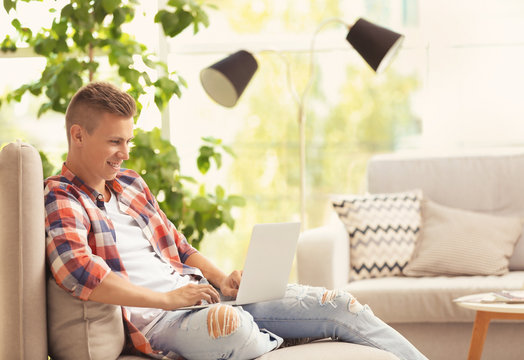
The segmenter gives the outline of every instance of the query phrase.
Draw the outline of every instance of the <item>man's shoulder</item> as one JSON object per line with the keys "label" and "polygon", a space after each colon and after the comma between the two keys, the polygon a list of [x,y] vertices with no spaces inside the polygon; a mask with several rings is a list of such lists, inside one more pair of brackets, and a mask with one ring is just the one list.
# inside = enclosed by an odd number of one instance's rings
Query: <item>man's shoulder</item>
{"label": "man's shoulder", "polygon": [[130,186],[143,188],[147,186],[143,178],[135,171],[131,169],[121,168],[118,174],[117,175],[116,179],[121,185],[125,187]]}
{"label": "man's shoulder", "polygon": [[66,201],[68,204],[83,203],[82,197],[87,199],[88,195],[82,192],[78,187],[65,177],[61,175],[57,175],[47,178],[44,182],[45,186],[44,191],[44,201],[47,209],[49,207],[54,208],[59,201],[63,207]]}
{"label": "man's shoulder", "polygon": [[62,189],[71,185],[73,184],[67,179],[67,178],[62,175],[54,175],[49,177],[44,180],[44,184],[45,188],[49,190],[53,189],[62,188]]}
{"label": "man's shoulder", "polygon": [[137,179],[141,179],[141,176],[135,171],[131,169],[123,168],[121,168],[117,176],[117,179],[123,182],[130,183],[131,183]]}

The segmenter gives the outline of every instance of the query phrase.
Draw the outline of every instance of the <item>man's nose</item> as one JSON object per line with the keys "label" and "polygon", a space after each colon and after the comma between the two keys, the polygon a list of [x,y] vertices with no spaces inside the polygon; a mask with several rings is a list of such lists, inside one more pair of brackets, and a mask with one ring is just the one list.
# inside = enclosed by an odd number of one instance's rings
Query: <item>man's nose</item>
{"label": "man's nose", "polygon": [[124,160],[128,160],[129,158],[130,146],[128,144],[124,144],[122,148],[119,152],[120,157]]}

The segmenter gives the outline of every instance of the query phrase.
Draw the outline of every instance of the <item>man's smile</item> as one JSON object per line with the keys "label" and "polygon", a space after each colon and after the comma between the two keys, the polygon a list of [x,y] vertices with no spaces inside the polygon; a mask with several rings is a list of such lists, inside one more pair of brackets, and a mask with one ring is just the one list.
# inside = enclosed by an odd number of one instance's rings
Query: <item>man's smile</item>
{"label": "man's smile", "polygon": [[108,166],[109,165],[116,170],[119,170],[120,169],[121,161],[111,162],[112,161],[107,161]]}

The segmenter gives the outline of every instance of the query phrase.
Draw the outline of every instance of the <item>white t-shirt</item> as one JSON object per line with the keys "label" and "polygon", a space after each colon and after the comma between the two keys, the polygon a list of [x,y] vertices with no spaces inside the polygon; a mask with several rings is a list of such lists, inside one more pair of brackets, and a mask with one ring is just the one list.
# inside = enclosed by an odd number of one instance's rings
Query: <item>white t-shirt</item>
{"label": "white t-shirt", "polygon": [[[111,197],[109,201],[105,203],[106,211],[113,224],[116,235],[116,245],[121,258],[130,281],[134,284],[140,286],[159,292],[167,292],[197,281],[186,275],[180,275],[168,262],[158,255],[148,239],[144,235],[141,229],[132,217],[119,209],[119,205],[115,194],[111,192]],[[126,307],[131,315],[130,320],[141,332],[146,326],[162,314],[163,310],[159,309],[132,307]]]}

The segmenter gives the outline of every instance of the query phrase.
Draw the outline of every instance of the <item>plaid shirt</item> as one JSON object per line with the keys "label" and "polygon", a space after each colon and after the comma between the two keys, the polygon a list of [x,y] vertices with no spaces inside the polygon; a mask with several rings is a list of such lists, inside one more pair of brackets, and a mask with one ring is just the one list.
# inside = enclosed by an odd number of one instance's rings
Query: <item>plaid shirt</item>
{"label": "plaid shirt", "polygon": [[[116,273],[127,279],[128,277],[117,249],[114,226],[106,213],[102,194],[90,188],[79,178],[74,175],[64,164],[60,175],[49,177],[45,182],[46,234],[46,247],[48,263],[56,282],[72,295],[86,301],[92,292],[111,271]],[[121,169],[114,180],[105,182],[116,196],[122,211],[133,217],[151,243],[158,255],[168,260],[173,267],[181,274],[202,276],[200,270],[184,264],[187,258],[196,251],[168,219],[160,208],[143,179],[133,170]],[[131,323],[125,311],[123,313],[127,331],[133,346],[142,353],[153,353],[151,346],[135,326]]]}

